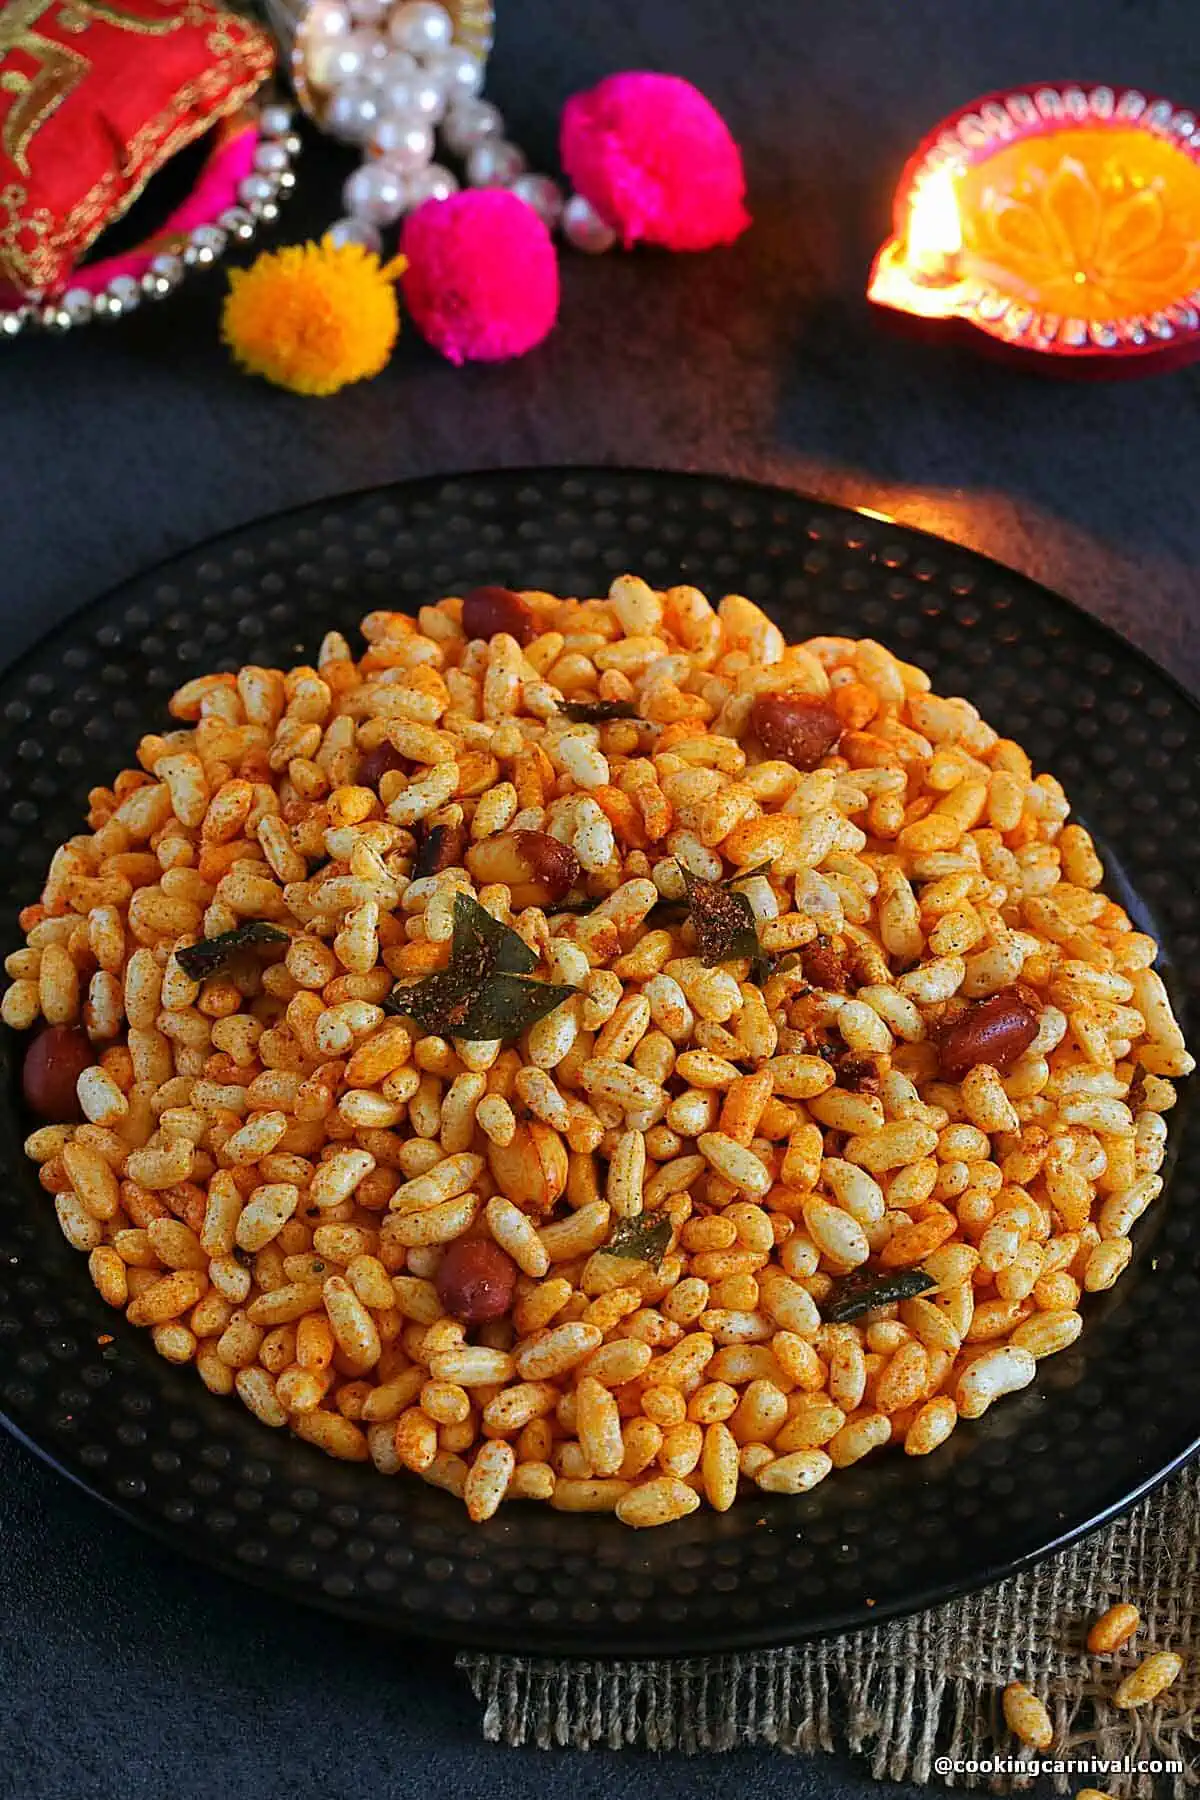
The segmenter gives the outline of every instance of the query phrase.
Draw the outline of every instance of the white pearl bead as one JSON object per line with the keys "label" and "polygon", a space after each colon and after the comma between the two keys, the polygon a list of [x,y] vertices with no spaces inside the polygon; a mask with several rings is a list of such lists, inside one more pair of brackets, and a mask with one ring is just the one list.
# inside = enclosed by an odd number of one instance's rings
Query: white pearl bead
{"label": "white pearl bead", "polygon": [[466,169],[468,184],[474,187],[507,187],[526,169],[526,158],[519,148],[503,139],[493,139],[477,144],[468,155]]}
{"label": "white pearl bead", "polygon": [[385,25],[392,8],[392,0],[350,0],[350,12],[356,24],[380,28]]}
{"label": "white pearl bead", "polygon": [[376,93],[364,84],[355,84],[339,90],[332,95],[325,110],[323,121],[326,128],[333,136],[346,142],[361,143],[367,139],[380,113]]}
{"label": "white pearl bead", "polygon": [[405,191],[398,173],[382,162],[371,162],[363,165],[348,178],[343,190],[343,201],[349,215],[375,226],[385,226],[394,222],[403,212],[406,202]]}
{"label": "white pearl bead", "polygon": [[336,245],[358,244],[369,250],[379,253],[382,243],[381,233],[377,227],[361,217],[352,216],[341,219],[331,226],[326,234]]}
{"label": "white pearl bead", "polygon": [[427,122],[435,123],[441,118],[445,108],[445,97],[440,83],[421,75],[410,77],[400,77],[382,85],[380,89],[380,108],[384,113],[400,115],[413,115]]}
{"label": "white pearl bead", "polygon": [[259,116],[259,124],[262,135],[268,138],[278,138],[286,136],[292,129],[293,115],[290,107],[280,103],[273,103],[263,107]]}
{"label": "white pearl bead", "polygon": [[590,254],[599,254],[611,249],[617,240],[617,234],[581,195],[575,194],[568,199],[563,210],[561,223],[564,237],[574,248]]}
{"label": "white pearl bead", "polygon": [[196,226],[190,233],[188,243],[183,253],[185,263],[189,266],[209,266],[226,251],[227,235],[223,229],[209,225]]}
{"label": "white pearl bead", "polygon": [[394,154],[402,160],[406,152],[405,148],[409,133],[420,129],[425,123],[410,112],[384,110],[383,95],[380,99],[381,111],[368,139],[369,156],[379,159],[388,158]]}
{"label": "white pearl bead", "polygon": [[392,13],[388,28],[393,44],[417,55],[449,46],[453,38],[453,25],[449,13],[435,0],[405,0],[404,4]]}
{"label": "white pearl bead", "polygon": [[284,145],[278,142],[266,141],[259,144],[254,155],[254,167],[261,172],[271,174],[280,174],[290,167],[290,157]]}
{"label": "white pearl bead", "polygon": [[278,192],[278,182],[274,177],[261,173],[253,172],[242,180],[237,189],[239,199],[249,207],[261,206],[273,200]]}
{"label": "white pearl bead", "polygon": [[502,137],[504,126],[503,118],[498,109],[488,102],[472,98],[455,101],[442,124],[442,135],[446,145],[453,153],[464,156],[476,145],[488,138]]}
{"label": "white pearl bead", "polygon": [[423,117],[434,123],[440,122],[445,113],[447,100],[445,87],[441,80],[426,73],[417,85],[414,98],[415,110]]}
{"label": "white pearl bead", "polygon": [[338,45],[337,41],[319,40],[305,43],[303,57],[305,77],[312,88],[325,93],[336,85],[337,79],[334,65]]}
{"label": "white pearl bead", "polygon": [[76,288],[67,291],[58,303],[63,313],[67,315],[71,324],[85,323],[92,315],[94,304],[94,297],[89,290]]}
{"label": "white pearl bead", "polygon": [[348,9],[334,0],[314,0],[314,4],[303,17],[302,34],[305,44],[344,38],[352,30],[352,20]]}
{"label": "white pearl bead", "polygon": [[405,178],[408,208],[413,209],[430,199],[444,200],[459,190],[459,183],[451,171],[440,164],[432,163],[425,168],[414,171]]}
{"label": "white pearl bead", "polygon": [[420,67],[415,58],[405,52],[395,50],[386,45],[386,40],[381,40],[385,45],[386,54],[382,58],[371,63],[367,77],[376,87],[387,88],[399,81],[419,78]]}
{"label": "white pearl bead", "polygon": [[335,88],[359,80],[375,59],[374,45],[383,41],[376,34],[360,30],[329,46],[325,64],[327,72],[322,85]]}
{"label": "white pearl bead", "polygon": [[[146,275],[152,278],[151,289],[161,294],[164,288],[174,289],[183,279],[187,270],[181,256],[170,253],[161,253],[152,259]],[[70,299],[69,293],[64,299],[64,303]],[[145,286],[146,277],[142,277]]]}
{"label": "white pearl bead", "polygon": [[94,310],[102,316],[119,317],[136,309],[142,300],[142,289],[139,281],[127,275],[111,278],[103,292],[95,297]]}
{"label": "white pearl bead", "polygon": [[555,229],[563,210],[563,195],[557,183],[550,177],[534,173],[520,175],[512,184],[512,191],[533,209],[550,229]]}
{"label": "white pearl bead", "polygon": [[371,144],[375,154],[395,171],[411,171],[422,167],[429,162],[433,152],[433,135],[431,127],[424,121],[409,115],[381,117],[372,133]]}
{"label": "white pearl bead", "polygon": [[483,85],[484,69],[482,61],[472,52],[458,45],[452,45],[447,49],[423,56],[423,65],[429,75],[441,82],[448,96],[453,99],[468,98],[478,95]]}

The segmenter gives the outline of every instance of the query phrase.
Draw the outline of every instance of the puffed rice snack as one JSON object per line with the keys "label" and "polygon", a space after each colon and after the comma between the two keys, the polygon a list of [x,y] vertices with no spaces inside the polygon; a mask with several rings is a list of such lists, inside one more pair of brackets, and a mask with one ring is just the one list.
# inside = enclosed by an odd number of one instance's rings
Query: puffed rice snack
{"label": "puffed rice snack", "polygon": [[1193,1068],[1147,937],[1101,889],[1102,864],[1052,775],[877,641],[826,636],[791,645],[758,606],[621,576],[602,600],[491,588],[363,620],[364,654],[330,632],[313,667],[243,669],[190,681],[171,699],[172,730],[142,738],[135,767],[91,792],[86,831],[57,849],[39,903],[26,907],[0,1014],[29,1039],[23,1073],[39,1178],[103,1299],[207,1385],[336,1457],[420,1475],[486,1520],[507,1497],[654,1527],[752,1490],[797,1495],[885,1445],[927,1455],[1079,1336],[1089,1294],[1113,1286],[1130,1259],[1134,1223],[1159,1194],[1173,1081]]}

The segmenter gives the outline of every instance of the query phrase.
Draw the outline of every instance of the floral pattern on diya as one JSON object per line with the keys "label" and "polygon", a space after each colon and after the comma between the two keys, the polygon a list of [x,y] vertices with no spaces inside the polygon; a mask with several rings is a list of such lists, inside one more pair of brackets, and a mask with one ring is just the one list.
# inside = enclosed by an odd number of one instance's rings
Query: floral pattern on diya
{"label": "floral pattern on diya", "polygon": [[964,208],[964,249],[976,263],[984,263],[995,287],[1046,308],[1090,320],[1119,318],[1157,309],[1200,283],[1200,169],[1184,164],[1195,177],[1190,182],[1151,167],[1157,147],[1142,137],[1133,161],[1126,146],[1089,161],[1076,154],[1060,154],[1050,167],[1026,163],[1010,186],[996,182],[992,164],[978,205]]}

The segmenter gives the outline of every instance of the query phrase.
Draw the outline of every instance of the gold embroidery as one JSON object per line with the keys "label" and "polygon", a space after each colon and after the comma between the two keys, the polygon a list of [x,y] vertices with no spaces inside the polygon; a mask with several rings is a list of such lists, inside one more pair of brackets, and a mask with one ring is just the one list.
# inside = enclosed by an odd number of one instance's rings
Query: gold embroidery
{"label": "gold embroidery", "polygon": [[163,15],[155,19],[139,11],[129,11],[109,0],[70,0],[70,11],[90,21],[96,20],[139,35],[163,36],[178,30],[185,21],[179,8],[168,0],[149,0],[152,7]]}
{"label": "gold embroidery", "polygon": [[34,30],[56,0],[9,0],[0,12],[0,58],[15,49],[25,48],[25,40]]}
{"label": "gold embroidery", "polygon": [[[86,56],[49,38],[36,28],[59,0],[9,0],[0,12],[0,57],[18,50],[39,66],[32,78],[17,71],[6,71],[5,90],[17,95],[4,120],[0,143],[22,173],[29,174],[28,148],[37,132],[86,75],[89,65]],[[183,19],[177,9],[157,18],[126,11],[111,0],[72,0],[55,21],[77,35],[96,20],[140,35],[165,35],[178,30]],[[14,76],[24,83],[18,89]]]}
{"label": "gold embroidery", "polygon": [[0,140],[5,151],[23,174],[29,175],[28,149],[39,129],[84,78],[89,68],[88,59],[31,31],[19,46],[39,63],[38,73],[34,78],[24,77],[21,90],[6,81],[6,90],[17,95],[4,119]]}
{"label": "gold embroidery", "polygon": [[[71,20],[67,28],[76,31],[98,20],[139,35],[166,35],[179,29],[187,20],[183,11],[170,0],[146,0],[152,11],[127,10],[112,0],[68,0],[59,18]],[[25,45],[24,41],[60,0],[7,0],[0,10],[0,56]]]}

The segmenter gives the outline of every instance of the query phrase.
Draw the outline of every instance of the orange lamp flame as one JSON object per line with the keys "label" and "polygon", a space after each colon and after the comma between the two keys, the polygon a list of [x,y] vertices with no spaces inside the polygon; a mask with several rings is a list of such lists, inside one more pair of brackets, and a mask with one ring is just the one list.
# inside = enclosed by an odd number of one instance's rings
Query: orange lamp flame
{"label": "orange lamp flame", "polygon": [[947,162],[926,172],[911,191],[903,224],[881,250],[871,274],[867,295],[873,302],[920,318],[944,318],[954,314],[962,287],[963,224],[957,186],[958,168]]}
{"label": "orange lamp flame", "polygon": [[962,226],[955,184],[955,172],[950,165],[944,165],[926,176],[914,192],[905,235],[904,260],[914,278],[944,277],[953,273],[953,264],[963,245]]}

